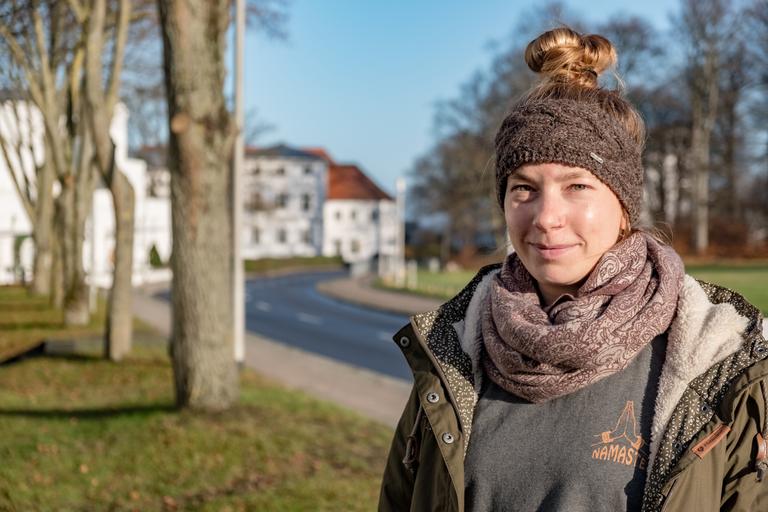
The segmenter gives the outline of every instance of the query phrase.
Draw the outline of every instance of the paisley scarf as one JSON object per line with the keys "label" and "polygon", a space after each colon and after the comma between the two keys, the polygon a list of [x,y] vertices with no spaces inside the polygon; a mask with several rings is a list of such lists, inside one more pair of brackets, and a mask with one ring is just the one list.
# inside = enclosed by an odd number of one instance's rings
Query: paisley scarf
{"label": "paisley scarf", "polygon": [[574,296],[565,294],[548,307],[542,307],[534,280],[515,253],[508,256],[492,284],[490,292],[490,307],[485,309],[482,320],[484,351],[482,362],[486,374],[497,384],[511,393],[535,403],[547,401],[576,391],[626,368],[637,354],[658,335],[666,331],[673,319],[684,274],[684,267],[681,259],[671,247],[663,245],[645,232],[634,232],[604,254]]}

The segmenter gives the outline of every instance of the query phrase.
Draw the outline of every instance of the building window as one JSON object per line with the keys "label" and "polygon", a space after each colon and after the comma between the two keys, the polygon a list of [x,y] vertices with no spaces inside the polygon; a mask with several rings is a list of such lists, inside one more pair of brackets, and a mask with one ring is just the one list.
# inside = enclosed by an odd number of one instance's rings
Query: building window
{"label": "building window", "polygon": [[260,241],[260,232],[259,228],[255,227],[254,226],[251,230],[251,240],[253,244],[258,244]]}
{"label": "building window", "polygon": [[287,207],[288,199],[288,195],[284,193],[282,193],[277,196],[277,207],[282,208],[283,208]]}
{"label": "building window", "polygon": [[305,211],[309,211],[311,202],[311,198],[310,194],[303,194],[301,200],[302,210]]}
{"label": "building window", "polygon": [[276,175],[281,176],[285,175],[285,169],[282,167],[278,168],[277,168],[275,172]]}
{"label": "building window", "polygon": [[334,251],[336,255],[341,255],[342,249],[342,241],[337,239],[338,240],[334,240]]}
{"label": "building window", "polygon": [[254,175],[259,175],[261,174],[261,170],[260,167],[257,166],[253,168],[252,173]]}
{"label": "building window", "polygon": [[286,243],[287,239],[287,234],[285,229],[278,229],[277,234],[277,239],[278,243],[282,243],[282,244]]}
{"label": "building window", "polygon": [[360,248],[360,244],[358,240],[354,239],[351,242],[350,249],[351,253],[356,254],[359,252]]}
{"label": "building window", "polygon": [[375,222],[376,221],[378,221],[379,217],[379,213],[378,209],[374,209],[371,213],[371,220]]}
{"label": "building window", "polygon": [[336,220],[341,220],[341,211],[339,210],[337,210],[334,215]]}
{"label": "building window", "polygon": [[246,201],[244,206],[247,212],[252,212],[262,210],[264,209],[264,205],[261,196],[258,192],[253,192],[250,197]]}
{"label": "building window", "polygon": [[350,216],[351,220],[355,220],[356,218],[356,212],[355,210],[351,210],[350,212]]}
{"label": "building window", "polygon": [[310,175],[312,174],[312,170],[311,166],[306,166],[304,169],[304,174],[306,175]]}
{"label": "building window", "polygon": [[312,241],[311,230],[306,230],[303,232],[303,236],[302,238],[304,243],[312,245]]}

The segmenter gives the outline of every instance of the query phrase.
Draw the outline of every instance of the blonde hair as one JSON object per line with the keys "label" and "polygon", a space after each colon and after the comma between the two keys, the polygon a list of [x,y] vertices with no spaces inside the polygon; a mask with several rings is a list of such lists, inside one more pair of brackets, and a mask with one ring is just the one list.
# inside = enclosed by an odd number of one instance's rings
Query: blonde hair
{"label": "blonde hair", "polygon": [[[621,89],[612,90],[599,86],[599,76],[607,70],[614,70],[617,60],[617,53],[611,42],[604,37],[596,34],[583,35],[566,26],[545,32],[529,43],[525,51],[525,61],[531,70],[541,75],[541,80],[523,97],[520,104],[541,99],[566,99],[596,103],[601,107],[603,111],[623,126],[632,139],[642,148],[645,141],[645,125],[641,116],[631,103],[624,98]],[[620,88],[623,83],[619,76],[613,71]]]}

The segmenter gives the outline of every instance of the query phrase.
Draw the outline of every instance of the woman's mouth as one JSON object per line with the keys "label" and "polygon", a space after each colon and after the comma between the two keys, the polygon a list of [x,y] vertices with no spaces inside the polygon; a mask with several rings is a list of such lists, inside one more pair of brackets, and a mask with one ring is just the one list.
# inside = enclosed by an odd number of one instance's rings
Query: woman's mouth
{"label": "woman's mouth", "polygon": [[531,244],[539,255],[543,258],[549,260],[553,260],[559,258],[570,250],[576,246],[574,245],[551,245],[535,244]]}

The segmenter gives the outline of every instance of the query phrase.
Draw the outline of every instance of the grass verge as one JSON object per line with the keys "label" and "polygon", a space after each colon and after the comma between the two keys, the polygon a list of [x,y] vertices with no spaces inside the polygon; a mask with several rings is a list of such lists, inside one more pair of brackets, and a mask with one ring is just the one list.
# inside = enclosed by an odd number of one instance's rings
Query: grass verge
{"label": "grass verge", "polygon": [[31,296],[25,288],[17,286],[2,286],[0,290],[0,362],[22,353],[46,340],[56,340],[97,335],[103,331],[105,312],[105,305],[103,301],[98,301],[96,310],[87,325],[76,327],[64,327],[63,311],[51,307],[48,297]]}
{"label": "grass verge", "polygon": [[[164,340],[144,332],[135,342],[131,356],[119,364],[100,359],[100,340],[80,342],[74,352],[65,355],[28,357],[0,366],[0,501],[0,510],[145,511],[193,510],[239,511],[374,510],[391,430],[338,407],[283,388],[246,370],[241,376],[241,397],[235,408],[216,414],[175,410],[173,403],[172,373]],[[21,296],[14,302],[17,313],[35,304]],[[5,310],[0,308],[0,324],[12,325]]]}
{"label": "grass verge", "polygon": [[294,257],[292,258],[266,258],[255,260],[247,260],[244,262],[245,266],[245,271],[249,273],[260,273],[307,267],[312,268],[339,267],[343,265],[343,260],[339,257]]}

